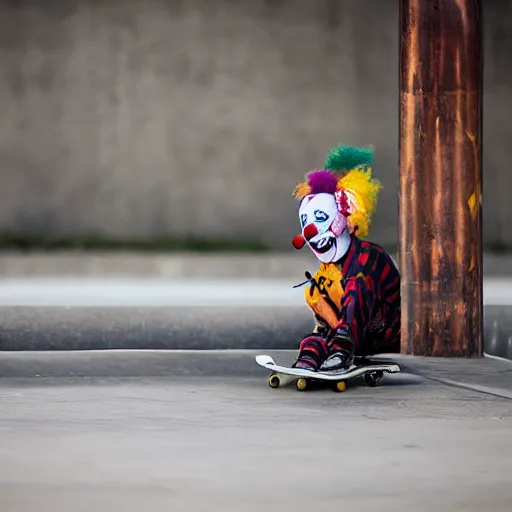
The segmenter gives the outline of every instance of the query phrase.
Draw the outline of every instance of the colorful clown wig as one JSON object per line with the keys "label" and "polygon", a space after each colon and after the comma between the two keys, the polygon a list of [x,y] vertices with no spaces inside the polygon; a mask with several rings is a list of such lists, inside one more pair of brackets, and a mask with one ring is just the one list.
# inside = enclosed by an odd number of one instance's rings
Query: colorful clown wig
{"label": "colorful clown wig", "polygon": [[381,188],[380,182],[372,178],[371,167],[373,160],[373,147],[362,148],[340,145],[329,152],[324,163],[324,169],[312,171],[306,174],[305,181],[297,185],[293,193],[296,199],[301,200],[308,195],[313,194],[325,193],[334,195],[340,212],[345,215],[350,232],[354,233],[362,239],[368,235],[372,216],[376,208],[378,192]]}

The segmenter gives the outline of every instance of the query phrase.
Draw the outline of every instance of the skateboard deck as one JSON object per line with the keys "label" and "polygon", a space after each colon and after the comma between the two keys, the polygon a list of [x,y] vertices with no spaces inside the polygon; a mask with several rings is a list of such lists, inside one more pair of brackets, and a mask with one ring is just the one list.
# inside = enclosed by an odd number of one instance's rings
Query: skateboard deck
{"label": "skateboard deck", "polygon": [[319,381],[324,381],[329,382],[335,385],[338,391],[344,391],[346,387],[345,381],[356,377],[363,376],[366,384],[373,387],[377,385],[385,373],[397,373],[401,371],[400,365],[390,362],[383,362],[367,360],[362,363],[352,365],[349,369],[329,371],[321,371],[315,372],[303,369],[293,368],[277,365],[272,357],[267,355],[257,355],[256,360],[257,364],[271,371],[268,383],[271,388],[279,388],[283,383],[282,375],[296,377],[296,385],[299,390],[305,390],[308,386],[308,382]]}

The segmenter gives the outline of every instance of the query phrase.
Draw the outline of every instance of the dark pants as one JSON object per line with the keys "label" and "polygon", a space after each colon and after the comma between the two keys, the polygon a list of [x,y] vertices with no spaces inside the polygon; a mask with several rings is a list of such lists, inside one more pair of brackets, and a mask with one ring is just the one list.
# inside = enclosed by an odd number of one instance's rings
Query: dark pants
{"label": "dark pants", "polygon": [[[388,286],[376,287],[374,278],[370,275],[348,278],[344,284],[344,295],[341,308],[339,328],[343,331],[350,333],[352,339],[350,352],[359,357],[375,355],[381,353],[400,353],[400,308],[399,277],[390,281]],[[313,367],[319,367],[329,355],[340,350],[348,350],[346,341],[337,341],[336,336],[329,344],[323,336],[314,335],[304,339],[300,346],[299,360],[304,362]],[[384,293],[385,297],[379,297],[377,290]]]}

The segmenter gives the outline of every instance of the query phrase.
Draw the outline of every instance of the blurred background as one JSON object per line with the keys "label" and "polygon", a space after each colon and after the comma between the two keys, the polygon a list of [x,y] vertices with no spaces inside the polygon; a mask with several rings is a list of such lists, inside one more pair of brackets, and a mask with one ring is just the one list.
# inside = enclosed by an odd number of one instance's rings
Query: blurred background
{"label": "blurred background", "polygon": [[[229,510],[332,510],[340,503],[358,510],[511,511],[510,408],[512,367],[490,359],[418,365],[418,375],[390,377],[381,390],[354,387],[346,398],[332,398],[332,394],[268,395],[265,371],[254,363],[256,353],[270,353],[281,364],[291,364],[301,341],[312,329],[312,316],[304,300],[304,287],[293,288],[319,265],[309,249],[296,253],[290,243],[300,228],[292,190],[308,170],[322,166],[327,152],[339,143],[376,146],[374,173],[384,186],[369,238],[396,254],[398,238],[399,0],[0,0],[0,435],[0,512],[116,511]],[[483,134],[484,346],[486,354],[512,360],[512,0],[481,0],[485,13],[484,130]],[[338,472],[314,472],[302,492],[303,463],[324,467],[338,452],[349,465],[341,486]],[[449,344],[449,327],[434,311],[433,318]],[[321,421],[321,442],[309,442]],[[454,307],[445,317],[466,310]]]}
{"label": "blurred background", "polygon": [[[1,0],[0,4],[1,104],[0,153],[2,184],[0,191],[0,232],[2,249],[108,248],[151,249],[289,250],[298,225],[292,189],[309,169],[321,166],[327,152],[338,143],[376,146],[375,174],[384,185],[370,238],[393,251],[397,247],[399,0],[47,0]],[[512,111],[512,0],[485,0],[484,197],[484,248],[488,252],[512,251],[512,210],[509,205],[512,188],[512,126],[509,119]]]}

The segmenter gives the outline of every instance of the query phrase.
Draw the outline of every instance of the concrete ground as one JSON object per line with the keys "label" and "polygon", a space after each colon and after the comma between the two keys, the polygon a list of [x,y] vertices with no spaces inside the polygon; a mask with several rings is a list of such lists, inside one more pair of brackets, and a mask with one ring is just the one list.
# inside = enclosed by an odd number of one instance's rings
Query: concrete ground
{"label": "concrete ground", "polygon": [[[41,307],[185,307],[225,307],[234,308],[247,307],[304,306],[304,286],[293,288],[306,280],[302,274],[296,279],[202,279],[198,278],[180,279],[134,278],[82,278],[78,277],[44,278],[20,278],[0,279],[0,306]],[[512,305],[512,276],[484,277],[483,284],[483,297],[485,305]]]}
{"label": "concrete ground", "polygon": [[[356,510],[360,512],[383,510],[428,512],[509,512],[512,508],[510,441],[512,437],[512,400],[448,385],[410,374],[389,376],[376,390],[355,384],[341,395],[325,389],[301,394],[291,387],[274,390],[267,387],[265,369],[246,376],[213,376],[68,379],[0,379],[0,511],[5,512],[86,512],[177,511],[301,511]],[[491,361],[504,371],[512,363]]]}
{"label": "concrete ground", "polygon": [[[270,350],[276,344],[292,345],[311,318],[302,301],[302,290],[280,287],[255,281],[248,287],[232,281],[226,291],[218,291],[227,281],[200,288],[191,283],[147,282],[136,286],[119,281],[54,283],[1,281],[0,286],[3,316],[0,343],[0,512],[121,511],[260,511],[326,511],[346,507],[359,512],[372,511],[509,512],[512,508],[510,443],[512,438],[512,362],[490,358],[474,360],[428,360],[396,356],[405,373],[387,377],[376,390],[355,383],[342,395],[326,389],[299,394],[293,387],[271,390],[266,383],[268,372],[254,364],[255,353],[272,353],[278,362],[290,363],[295,353]],[[486,323],[490,341],[509,339],[511,282],[486,279]],[[133,348],[144,343],[161,348],[199,348],[203,350],[54,350],[58,348],[99,348],[103,340],[113,348],[127,342]],[[20,339],[43,351],[20,351]],[[260,350],[211,350],[222,341],[225,348],[256,348]],[[269,296],[280,307],[272,312],[265,301]]]}
{"label": "concrete ground", "polygon": [[[0,330],[0,350],[177,349],[227,349],[252,348],[269,349],[292,349],[312,327],[312,316],[304,301],[304,288],[293,288],[294,280],[212,280],[102,279],[76,278],[42,279],[0,279],[0,304],[2,315]],[[484,279],[484,335],[489,353],[512,359],[512,278],[489,278]]]}
{"label": "concrete ground", "polygon": [[[310,271],[318,267],[318,263],[311,251],[295,251],[290,245],[290,249],[282,252],[248,253],[238,253],[234,252],[222,253],[217,252],[207,253],[133,253],[121,251],[87,251],[29,252],[0,252],[0,275],[6,278],[59,278],[64,277],[115,278],[202,279],[301,279],[306,269]],[[505,276],[512,277],[512,251],[499,254],[485,251],[483,255],[483,273],[485,277]],[[392,254],[395,260],[399,261],[398,254]]]}

